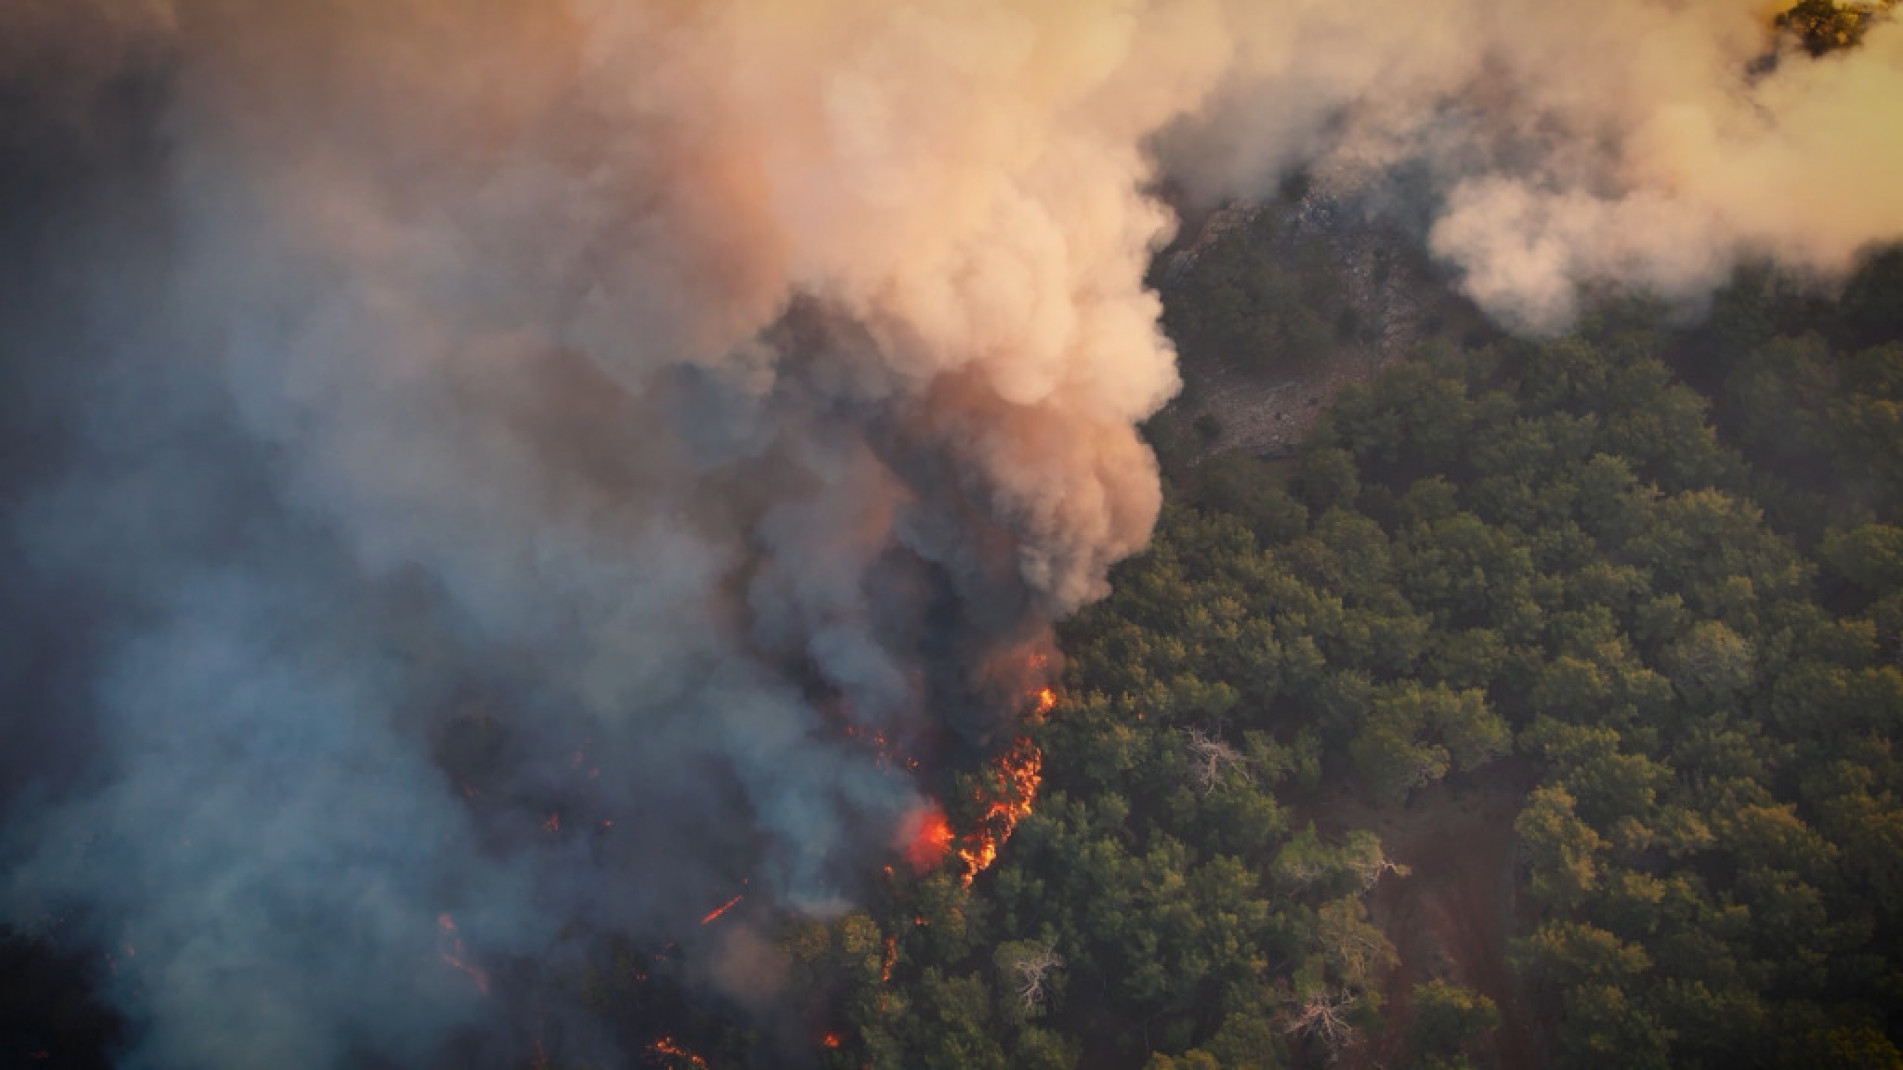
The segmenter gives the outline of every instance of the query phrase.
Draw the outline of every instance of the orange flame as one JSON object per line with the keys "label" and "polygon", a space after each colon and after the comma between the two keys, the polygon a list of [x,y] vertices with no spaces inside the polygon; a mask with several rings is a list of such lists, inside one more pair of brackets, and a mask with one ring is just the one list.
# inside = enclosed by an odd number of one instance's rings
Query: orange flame
{"label": "orange flame", "polygon": [[488,979],[486,973],[468,963],[456,926],[448,913],[443,913],[438,917],[439,937],[439,955],[443,962],[471,977],[479,993],[488,994]]}
{"label": "orange flame", "polygon": [[[1031,814],[1041,775],[1041,751],[1028,737],[1020,737],[991,762],[991,786],[978,788],[973,800],[983,808],[972,829],[960,837],[954,834],[938,801],[929,799],[900,822],[893,846],[918,875],[929,873],[954,847],[963,867],[961,881],[967,888],[978,874],[994,863],[1000,847],[1011,836],[1017,824]],[[1023,692],[1032,705],[1027,717],[1036,724],[1057,706],[1058,694],[1048,685]],[[1031,654],[1020,663],[1030,678],[1048,677],[1050,654]],[[882,732],[871,737],[883,763],[896,757]],[[901,759],[908,768],[917,768],[916,760]],[[848,725],[848,735],[856,735],[858,730]]]}
{"label": "orange flame", "polygon": [[935,868],[951,846],[953,834],[944,813],[935,800],[928,799],[923,805],[906,816],[899,828],[896,846],[900,848],[905,860],[917,874],[924,874]]}
{"label": "orange flame", "polygon": [[[883,732],[872,732],[869,741],[875,753],[875,763],[880,769],[896,766],[915,771],[922,766],[918,758],[902,753],[898,748]],[[849,734],[858,735],[858,729],[849,728]]]}
{"label": "orange flame", "polygon": [[673,1059],[686,1059],[687,1065],[697,1070],[706,1070],[708,1064],[703,1058],[679,1046],[671,1036],[662,1036],[650,1046],[650,1052]]}
{"label": "orange flame", "polygon": [[716,920],[744,899],[744,893],[736,895],[726,902],[708,913],[702,918],[700,924],[704,926]]}
{"label": "orange flame", "polygon": [[836,1049],[840,1047],[841,1043],[841,1039],[838,1034],[829,1032],[823,1036],[820,1043],[822,1047],[829,1049]]}
{"label": "orange flame", "polygon": [[892,968],[896,960],[896,936],[886,936],[884,940],[880,978],[882,984],[889,981]]}
{"label": "orange flame", "polygon": [[977,874],[995,862],[999,847],[1008,840],[1018,823],[1031,814],[1041,775],[1041,752],[1028,738],[1015,739],[1012,747],[992,762],[996,793],[987,800],[987,792],[980,791],[976,800],[987,805],[974,830],[964,837],[957,854],[966,867],[961,882],[968,887]]}

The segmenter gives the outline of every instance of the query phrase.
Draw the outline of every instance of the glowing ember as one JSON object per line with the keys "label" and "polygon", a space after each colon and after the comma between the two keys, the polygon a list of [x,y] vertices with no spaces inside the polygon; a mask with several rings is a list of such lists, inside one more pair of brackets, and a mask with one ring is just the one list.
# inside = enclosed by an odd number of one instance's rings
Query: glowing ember
{"label": "glowing ember", "polygon": [[953,834],[943,811],[935,801],[927,800],[925,804],[908,815],[900,826],[896,844],[901,850],[905,860],[917,874],[924,874],[935,868],[949,850],[953,839]]}
{"label": "glowing ember", "polygon": [[981,792],[976,800],[987,805],[975,828],[962,839],[958,855],[966,868],[961,881],[968,887],[977,874],[990,866],[996,860],[998,848],[1009,838],[1018,822],[1031,814],[1041,772],[1041,752],[1029,739],[1018,738],[1012,747],[992,762],[996,794]]}
{"label": "glowing ember", "polygon": [[488,980],[485,972],[468,963],[456,926],[449,914],[443,913],[438,917],[439,938],[439,954],[442,961],[470,977],[481,994],[488,994]]}
{"label": "glowing ember", "polygon": [[679,1046],[671,1036],[663,1036],[651,1045],[649,1051],[672,1060],[685,1060],[687,1066],[701,1070],[706,1070],[708,1064],[703,1058]]}
{"label": "glowing ember", "polygon": [[966,839],[972,846],[961,848],[958,853],[961,860],[966,865],[966,871],[961,878],[961,883],[969,888],[977,874],[995,862],[997,851],[997,841],[980,830]]}
{"label": "glowing ember", "polygon": [[560,828],[559,812],[553,812],[542,825],[545,832],[557,832]]}
{"label": "glowing ember", "polygon": [[[918,759],[900,752],[884,733],[875,731],[866,739],[875,753],[875,764],[881,768],[897,766],[916,771],[922,766]],[[848,737],[856,737],[860,735],[860,729],[848,725]]]}
{"label": "glowing ember", "polygon": [[836,1049],[840,1047],[841,1043],[841,1039],[838,1034],[828,1032],[821,1040],[821,1046],[828,1049]]}
{"label": "glowing ember", "polygon": [[726,902],[703,916],[700,925],[707,925],[720,917],[742,901],[744,893],[736,895]]}
{"label": "glowing ember", "polygon": [[889,982],[891,971],[896,959],[896,937],[888,936],[884,939],[880,979],[882,983]]}

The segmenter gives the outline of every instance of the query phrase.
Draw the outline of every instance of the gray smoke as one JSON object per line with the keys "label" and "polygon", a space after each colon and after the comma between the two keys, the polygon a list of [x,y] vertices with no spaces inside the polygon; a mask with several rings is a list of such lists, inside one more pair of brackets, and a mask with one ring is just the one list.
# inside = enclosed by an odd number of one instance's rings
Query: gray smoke
{"label": "gray smoke", "polygon": [[[1161,499],[1153,459],[1133,431],[1178,385],[1143,272],[1174,224],[1147,192],[1167,172],[1202,196],[1253,195],[1304,163],[1356,176],[1415,166],[1433,176],[1432,242],[1489,311],[1535,330],[1565,322],[1577,283],[1611,279],[1693,300],[1740,256],[1768,254],[1825,274],[1903,228],[1896,114],[1902,33],[1880,24],[1856,54],[1813,61],[1781,47],[1752,3],[1222,3],[630,3],[623,0],[0,0],[0,488],[6,508],[0,602],[2,920],[107,950],[111,996],[136,1022],[135,1067],[472,1064],[467,1039],[541,963],[570,954],[576,929],[691,939],[699,915],[733,895],[821,913],[846,905],[930,787],[936,757],[996,745],[1052,619],[1103,593],[1108,566],[1143,546]],[[703,973],[757,1006],[773,954],[748,934],[711,940]],[[927,764],[916,776],[863,742],[874,733]],[[507,1059],[508,1036],[474,1048]]]}
{"label": "gray smoke", "polygon": [[[575,955],[574,928],[689,940],[702,913],[744,886],[755,900],[824,913],[847,903],[931,785],[863,741],[922,758],[990,746],[1022,700],[997,662],[1040,643],[1052,617],[1101,590],[1107,565],[1141,545],[1158,504],[1154,466],[1131,428],[1175,383],[1140,267],[1164,217],[1135,192],[1136,150],[1080,130],[1063,156],[1118,152],[1121,169],[1079,188],[975,129],[968,173],[917,174],[933,146],[903,144],[947,97],[889,116],[895,81],[943,47],[928,27],[892,24],[893,55],[836,84],[797,85],[821,71],[710,8],[420,3],[4,3],[9,171],[6,326],[9,633],[5,920],[105,948],[112,996],[139,1030],[130,1066],[299,1066],[467,1061],[453,1043],[541,962]],[[800,141],[800,108],[839,112],[818,142]],[[942,56],[948,95],[972,74]]]}

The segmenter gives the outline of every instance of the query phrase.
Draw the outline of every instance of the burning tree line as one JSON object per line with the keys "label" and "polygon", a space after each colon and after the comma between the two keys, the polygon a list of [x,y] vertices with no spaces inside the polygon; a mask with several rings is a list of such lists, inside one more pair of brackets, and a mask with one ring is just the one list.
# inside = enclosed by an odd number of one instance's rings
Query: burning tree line
{"label": "burning tree line", "polygon": [[[1041,781],[1042,751],[1031,735],[1058,704],[1055,688],[1044,684],[1021,693],[1019,720],[1023,729],[975,769],[956,776],[952,807],[929,796],[903,819],[891,844],[895,863],[886,865],[872,898],[907,914],[905,931],[883,932],[856,912],[836,921],[803,920],[768,903],[743,917],[744,891],[712,904],[697,921],[718,944],[722,933],[757,926],[788,928],[783,947],[797,966],[815,954],[811,940],[826,946],[825,957],[852,961],[851,985],[877,991],[872,1004],[886,1014],[898,1007],[897,994],[915,981],[916,943],[963,927],[958,904],[969,897],[978,877],[995,866],[1017,827],[1033,814]],[[643,1008],[621,1023],[639,1043],[643,1065],[681,1070],[703,1070],[736,1055],[726,1018],[694,1011],[689,961],[683,949],[670,942],[651,948],[618,938],[606,938],[580,982],[585,1004],[616,1017],[622,1008]],[[807,1012],[814,1029],[810,1045],[822,1058],[845,1058],[860,1048],[857,1030],[837,1016],[841,977],[831,970],[831,976],[793,982],[787,990],[818,993]],[[1050,946],[1027,950],[1017,965],[1020,1001],[1031,1014],[1048,1002],[1051,982],[1062,969],[1062,957]],[[872,748],[891,767],[917,773],[922,765],[880,733],[843,722],[835,729],[843,737]],[[1025,671],[1033,680],[1048,672],[1048,657],[1026,658]],[[445,954],[445,961],[465,971],[468,965]]]}

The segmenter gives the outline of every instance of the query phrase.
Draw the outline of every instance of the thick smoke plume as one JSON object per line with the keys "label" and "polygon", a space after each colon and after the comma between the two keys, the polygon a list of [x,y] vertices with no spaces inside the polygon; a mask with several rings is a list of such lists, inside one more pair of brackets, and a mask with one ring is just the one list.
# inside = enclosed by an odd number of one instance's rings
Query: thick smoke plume
{"label": "thick smoke plume", "polygon": [[1150,192],[1168,178],[1197,197],[1249,196],[1305,164],[1352,176],[1413,175],[1433,220],[1429,239],[1480,303],[1512,325],[1548,330],[1566,321],[1578,284],[1607,280],[1694,300],[1742,257],[1769,256],[1825,276],[1903,229],[1903,30],[1879,20],[1860,49],[1814,60],[1777,39],[1758,4],[1704,2],[926,2],[680,3],[651,0],[0,0],[0,487],[5,492],[3,916],[14,925],[107,948],[112,996],[133,1018],[139,1067],[476,1064],[513,1043],[468,1041],[493,993],[562,953],[565,926],[679,936],[732,895],[820,912],[846,902],[930,786],[864,740],[926,757],[996,746],[1052,619],[1103,593],[1107,567],[1143,546],[1160,501],[1155,465],[1134,430],[1178,385],[1143,273],[1174,222]]}
{"label": "thick smoke plume", "polygon": [[1759,0],[1610,0],[1606,2],[1431,0],[1344,4],[1297,2],[1236,5],[1235,48],[1222,87],[1201,112],[1165,137],[1171,163],[1205,196],[1245,195],[1284,170],[1307,164],[1350,181],[1400,173],[1426,192],[1430,248],[1460,271],[1467,294],[1509,327],[1540,332],[1561,329],[1573,315],[1580,283],[1615,283],[1695,306],[1744,259],[1770,259],[1825,281],[1844,274],[1869,245],[1903,236],[1903,29],[1880,2],[1863,5],[1870,27],[1860,47],[1813,58],[1771,28],[1780,5]]}

